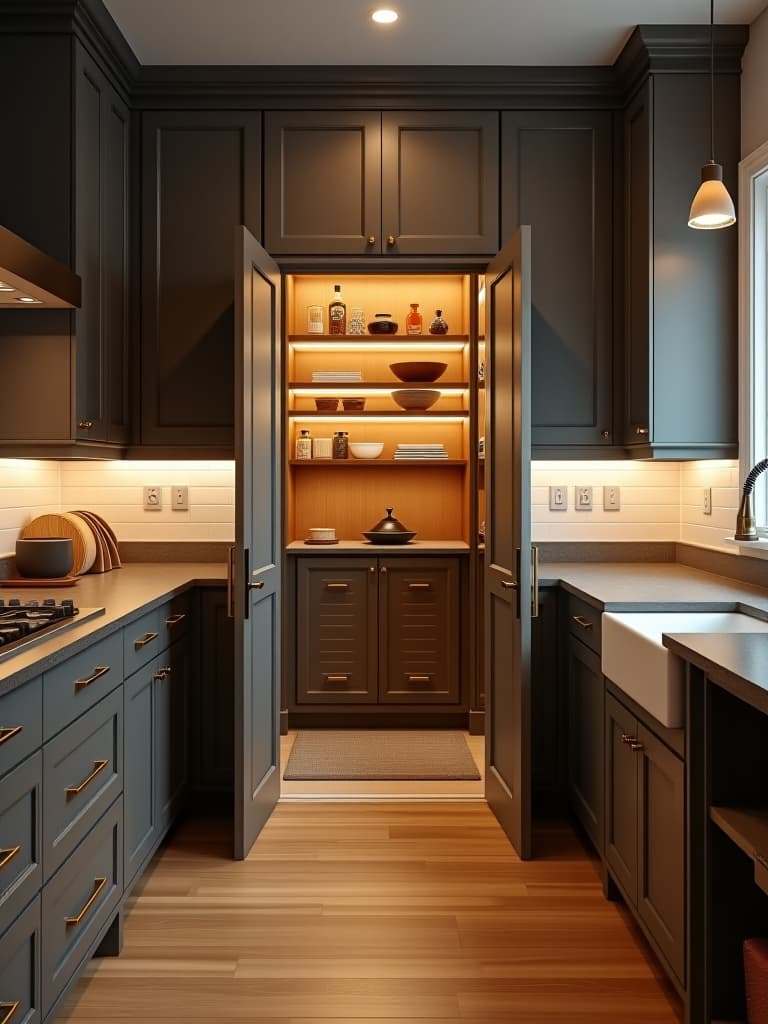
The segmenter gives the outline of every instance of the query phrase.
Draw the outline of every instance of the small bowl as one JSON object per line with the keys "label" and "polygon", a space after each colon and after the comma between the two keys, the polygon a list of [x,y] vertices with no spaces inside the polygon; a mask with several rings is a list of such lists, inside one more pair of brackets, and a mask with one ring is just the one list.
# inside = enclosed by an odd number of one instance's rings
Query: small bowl
{"label": "small bowl", "polygon": [[315,402],[316,410],[326,412],[335,412],[338,408],[339,398],[315,398]]}
{"label": "small bowl", "polygon": [[73,568],[73,540],[69,537],[53,537],[49,538],[19,538],[15,543],[16,567],[19,575],[26,578],[43,579],[63,578],[69,575]]}
{"label": "small bowl", "polygon": [[369,333],[387,335],[396,334],[398,329],[398,323],[388,319],[377,319],[367,324]]}
{"label": "small bowl", "polygon": [[357,459],[376,459],[383,453],[384,444],[380,442],[349,442],[349,450],[353,457]]}
{"label": "small bowl", "polygon": [[390,364],[390,369],[397,378],[404,382],[433,382],[439,379],[446,370],[448,364],[434,361],[409,361]]}
{"label": "small bowl", "polygon": [[397,390],[392,392],[392,398],[400,407],[406,410],[417,410],[421,411],[429,409],[437,402],[440,397],[440,391],[425,389],[406,389],[404,390]]}
{"label": "small bowl", "polygon": [[350,397],[341,399],[344,411],[363,411],[365,408],[366,401],[364,397]]}
{"label": "small bowl", "polygon": [[336,532],[335,528],[324,527],[322,528],[309,528],[308,533],[309,539],[315,541],[332,541],[336,540]]}

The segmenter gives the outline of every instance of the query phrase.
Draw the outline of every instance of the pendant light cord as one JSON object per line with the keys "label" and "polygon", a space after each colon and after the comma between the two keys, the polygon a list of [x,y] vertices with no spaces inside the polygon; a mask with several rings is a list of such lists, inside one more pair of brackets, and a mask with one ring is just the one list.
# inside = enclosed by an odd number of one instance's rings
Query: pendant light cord
{"label": "pendant light cord", "polygon": [[710,106],[710,141],[711,163],[715,161],[714,105],[714,0],[710,0]]}

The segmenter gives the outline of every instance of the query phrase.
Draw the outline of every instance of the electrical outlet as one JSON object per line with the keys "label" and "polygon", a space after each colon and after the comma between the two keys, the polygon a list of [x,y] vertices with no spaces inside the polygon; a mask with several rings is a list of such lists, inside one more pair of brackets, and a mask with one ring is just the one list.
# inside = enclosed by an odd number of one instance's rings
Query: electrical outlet
{"label": "electrical outlet", "polygon": [[549,487],[549,509],[552,511],[566,511],[568,506],[567,494],[568,492],[567,486],[554,485]]}
{"label": "electrical outlet", "polygon": [[189,510],[189,505],[188,486],[173,486],[170,488],[171,496],[171,506],[173,510]]}
{"label": "electrical outlet", "polygon": [[712,515],[712,495],[710,486],[703,489],[703,513],[706,515]]}
{"label": "electrical outlet", "polygon": [[576,510],[588,511],[592,511],[592,502],[593,488],[590,486],[577,486],[575,490],[575,506]]}
{"label": "electrical outlet", "polygon": [[604,510],[609,511],[620,510],[620,487],[611,485],[603,487]]}
{"label": "electrical outlet", "polygon": [[143,489],[143,508],[146,510],[158,510],[162,509],[162,489],[158,486],[145,486]]}

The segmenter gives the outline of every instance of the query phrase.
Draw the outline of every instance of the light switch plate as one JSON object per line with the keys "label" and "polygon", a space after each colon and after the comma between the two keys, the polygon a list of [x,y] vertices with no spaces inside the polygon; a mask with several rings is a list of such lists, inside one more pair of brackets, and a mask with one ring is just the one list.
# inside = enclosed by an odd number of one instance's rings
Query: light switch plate
{"label": "light switch plate", "polygon": [[145,486],[143,489],[143,508],[146,510],[162,510],[162,488],[158,486]]}
{"label": "light switch plate", "polygon": [[561,485],[554,485],[549,487],[549,509],[552,511],[566,511],[568,506],[568,490],[567,486]]}
{"label": "light switch plate", "polygon": [[592,511],[593,488],[590,486],[577,486],[575,489],[575,509],[583,511]]}
{"label": "light switch plate", "polygon": [[705,487],[703,490],[703,514],[708,515],[712,515],[712,493],[710,487]]}
{"label": "light switch plate", "polygon": [[605,511],[616,511],[620,510],[620,487],[613,485],[603,485],[603,506]]}
{"label": "light switch plate", "polygon": [[189,490],[188,486],[179,486],[175,485],[170,487],[171,499],[171,506],[172,510],[183,511],[189,510]]}

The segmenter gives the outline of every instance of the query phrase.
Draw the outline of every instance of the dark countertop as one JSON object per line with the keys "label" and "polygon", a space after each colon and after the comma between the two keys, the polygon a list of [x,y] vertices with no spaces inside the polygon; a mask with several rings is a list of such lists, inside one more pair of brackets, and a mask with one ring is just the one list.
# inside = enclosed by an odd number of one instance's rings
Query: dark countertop
{"label": "dark countertop", "polygon": [[672,652],[703,671],[716,684],[762,712],[768,714],[768,637],[765,633],[743,634],[710,634],[668,634],[663,637],[663,644]]}

